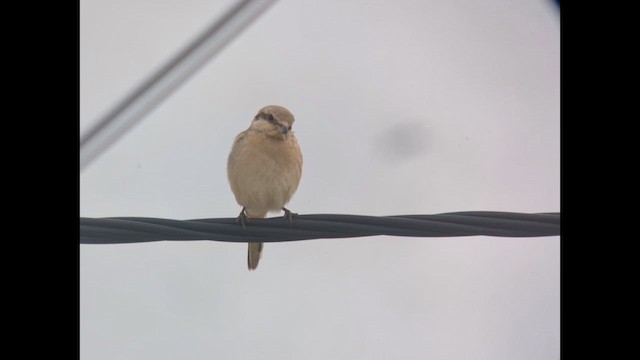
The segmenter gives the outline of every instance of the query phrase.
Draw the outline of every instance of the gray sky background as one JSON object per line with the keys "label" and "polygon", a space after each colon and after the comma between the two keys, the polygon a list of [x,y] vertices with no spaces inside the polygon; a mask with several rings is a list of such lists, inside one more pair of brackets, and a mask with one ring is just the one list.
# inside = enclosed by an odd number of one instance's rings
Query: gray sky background
{"label": "gray sky background", "polygon": [[[296,117],[294,128],[304,154],[303,179],[289,207],[294,212],[380,215],[425,214],[474,210],[525,212],[559,212],[559,12],[551,1],[535,0],[329,1],[281,0],[160,106],[81,173],[81,217],[137,216],[182,219],[237,216],[240,211],[226,181],[226,159],[235,135],[248,127],[258,108],[272,103],[286,106]],[[80,249],[80,355],[84,359],[559,359],[559,237],[523,238],[462,237],[454,238],[399,238],[382,236],[267,244],[257,272],[246,270],[246,245],[215,242],[163,242],[133,245],[82,245]],[[80,25],[80,128],[85,131],[116,102],[221,14],[234,1],[188,0],[81,0]]]}

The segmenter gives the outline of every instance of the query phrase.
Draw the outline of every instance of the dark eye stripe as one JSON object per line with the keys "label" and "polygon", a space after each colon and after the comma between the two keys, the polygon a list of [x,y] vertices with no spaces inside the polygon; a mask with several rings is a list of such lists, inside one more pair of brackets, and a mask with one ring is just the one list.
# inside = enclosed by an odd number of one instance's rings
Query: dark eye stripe
{"label": "dark eye stripe", "polygon": [[254,120],[263,119],[267,121],[272,123],[276,123],[276,121],[273,115],[262,112],[260,112],[255,118]]}

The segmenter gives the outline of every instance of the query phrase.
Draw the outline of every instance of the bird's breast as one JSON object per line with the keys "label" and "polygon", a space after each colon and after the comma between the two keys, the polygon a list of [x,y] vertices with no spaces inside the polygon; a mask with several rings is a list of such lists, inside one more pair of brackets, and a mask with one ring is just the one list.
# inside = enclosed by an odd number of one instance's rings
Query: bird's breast
{"label": "bird's breast", "polygon": [[260,136],[253,134],[240,141],[236,142],[229,157],[228,168],[229,182],[239,204],[248,208],[257,208],[269,210],[279,210],[289,201],[297,188],[301,177],[302,167],[302,155],[295,137],[291,133],[285,140],[271,139],[266,136]]}

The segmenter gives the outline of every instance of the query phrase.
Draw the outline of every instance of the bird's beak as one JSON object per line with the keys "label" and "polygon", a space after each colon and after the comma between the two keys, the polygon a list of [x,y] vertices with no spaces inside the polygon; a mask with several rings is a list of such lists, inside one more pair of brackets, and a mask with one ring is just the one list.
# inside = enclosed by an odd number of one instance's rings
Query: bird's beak
{"label": "bird's beak", "polygon": [[278,131],[285,135],[288,133],[288,129],[286,125],[278,124],[277,123],[277,127]]}

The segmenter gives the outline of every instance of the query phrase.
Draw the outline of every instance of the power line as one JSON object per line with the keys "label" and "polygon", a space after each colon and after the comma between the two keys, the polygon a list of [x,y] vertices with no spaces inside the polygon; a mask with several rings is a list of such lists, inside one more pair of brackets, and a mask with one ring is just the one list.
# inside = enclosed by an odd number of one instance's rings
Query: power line
{"label": "power line", "polygon": [[219,19],[213,23],[199,36],[171,59],[161,68],[115,106],[86,133],[81,137],[80,144],[80,166],[83,170],[89,163],[107,148],[170,94],[223,48],[258,17],[263,12],[277,0],[240,0]]}
{"label": "power line", "polygon": [[522,213],[478,211],[425,215],[373,216],[329,214],[300,215],[295,217],[291,225],[280,217],[265,219],[251,219],[244,230],[233,218],[182,220],[136,217],[80,218],[80,244],[112,244],[145,242],[169,240],[176,241],[209,240],[231,242],[276,242],[305,240],[327,238],[344,238],[383,235],[413,237],[449,237],[481,235],[503,237],[536,237],[560,235],[560,213]]}

